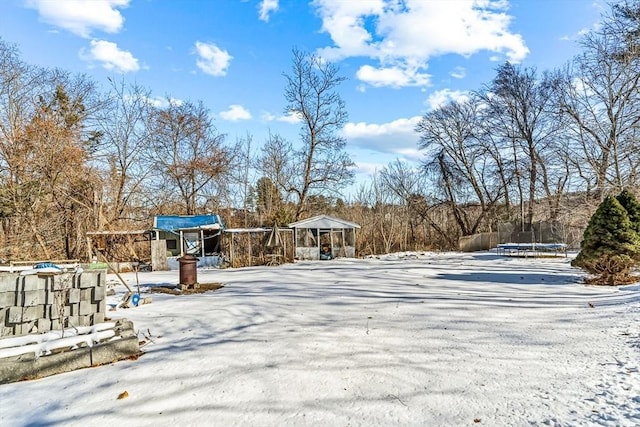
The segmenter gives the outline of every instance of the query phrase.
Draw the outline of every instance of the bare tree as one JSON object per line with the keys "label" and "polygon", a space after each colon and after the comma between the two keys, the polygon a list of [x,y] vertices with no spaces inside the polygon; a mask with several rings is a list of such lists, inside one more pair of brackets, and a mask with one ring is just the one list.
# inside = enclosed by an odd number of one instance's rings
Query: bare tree
{"label": "bare tree", "polygon": [[96,229],[118,229],[123,221],[138,221],[146,219],[140,207],[146,197],[144,184],[152,169],[144,159],[150,147],[151,135],[148,125],[151,107],[150,100],[151,92],[136,84],[127,85],[124,81],[116,82],[110,79],[111,85],[104,108],[100,111],[95,120],[96,128],[101,133],[102,149],[99,157],[100,163],[108,166],[103,179],[105,193],[101,195],[101,202],[96,213]]}
{"label": "bare tree", "polygon": [[[426,157],[424,164],[425,170],[432,173],[441,192],[441,196],[449,206],[462,235],[468,235],[476,233],[501,196],[505,184],[500,180],[499,165],[485,144],[481,143],[483,124],[483,117],[480,111],[483,105],[479,99],[473,98],[464,102],[454,102],[427,113],[417,125],[416,130],[420,135],[419,147],[425,151]],[[467,208],[470,204],[479,206],[478,213],[472,216]]]}
{"label": "bare tree", "polygon": [[[229,165],[229,173],[218,177],[215,180],[218,190],[220,206],[211,206],[211,210],[219,209],[221,205],[237,208],[242,208],[243,214],[241,220],[241,225],[247,228],[250,224],[254,190],[252,184],[255,180],[255,169],[252,167],[255,162],[253,150],[253,138],[251,134],[247,133],[245,137],[237,138],[234,146],[230,151],[234,153],[233,160],[233,164]],[[208,201],[212,202],[213,198]]]}
{"label": "bare tree", "polygon": [[287,159],[295,173],[289,177],[290,181],[286,191],[297,196],[295,219],[299,219],[304,210],[309,195],[336,192],[350,184],[354,176],[354,164],[344,150],[346,140],[338,134],[348,119],[344,103],[337,91],[338,86],[346,79],[339,76],[337,67],[314,55],[294,50],[291,72],[286,75],[285,98],[287,102],[285,110],[286,114],[294,114],[302,120],[300,135],[301,148],[293,152],[293,156]]}
{"label": "bare tree", "polygon": [[[632,36],[634,27],[617,6],[613,6],[611,15],[605,17],[602,27],[585,34],[581,42],[583,52],[575,58],[564,76],[561,95],[561,109],[569,119],[566,136],[570,138],[574,161],[580,166],[588,190],[595,189],[599,200],[610,191],[637,184],[640,156],[637,149],[638,127],[640,120],[640,58],[637,47],[637,41]],[[637,3],[626,3],[629,12],[640,9]]]}
{"label": "bare tree", "polygon": [[227,173],[233,155],[223,144],[224,136],[218,133],[212,122],[208,112],[201,102],[196,104],[189,102],[179,103],[168,98],[169,107],[162,109],[156,109],[152,112],[150,129],[152,133],[151,159],[154,169],[157,188],[165,197],[179,200],[182,206],[183,213],[189,215],[198,213],[199,208],[205,205],[208,198],[215,196],[210,186],[215,183],[215,178]]}
{"label": "bare tree", "polygon": [[[407,214],[406,224],[409,228],[409,240],[412,244],[414,249],[420,246],[424,247],[427,243],[444,242],[443,245],[439,243],[435,246],[450,248],[457,248],[458,232],[451,232],[445,224],[437,218],[436,212],[442,207],[442,203],[426,190],[431,187],[425,174],[420,171],[410,167],[406,163],[396,160],[388,165],[379,172],[380,182],[384,192],[394,195],[393,202],[397,204],[404,203]],[[436,237],[433,242],[420,241],[418,227],[423,223],[436,232]]]}
{"label": "bare tree", "polygon": [[[520,67],[507,63],[498,68],[496,77],[481,95],[488,108],[486,116],[491,125],[493,132],[497,133],[506,141],[511,141],[516,180],[523,210],[522,221],[524,226],[529,226],[533,223],[536,199],[544,193],[539,193],[540,187],[549,192],[552,188],[549,174],[551,166],[548,162],[553,159],[560,128],[560,124],[554,110],[554,93],[555,83],[545,72],[540,79],[535,69]],[[526,213],[524,210],[526,196]],[[548,197],[552,194],[543,194]]]}

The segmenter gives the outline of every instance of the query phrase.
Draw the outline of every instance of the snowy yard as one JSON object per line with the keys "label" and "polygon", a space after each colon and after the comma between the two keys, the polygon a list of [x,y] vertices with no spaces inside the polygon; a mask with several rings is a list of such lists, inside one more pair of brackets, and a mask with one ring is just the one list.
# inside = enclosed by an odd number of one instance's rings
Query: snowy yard
{"label": "snowy yard", "polygon": [[[570,267],[568,258],[508,258],[490,253],[392,254],[375,259],[304,262],[280,266],[198,271],[199,282],[221,282],[226,286],[211,293],[177,296],[153,293],[153,303],[107,313],[112,317],[131,318],[142,339],[149,339],[141,358],[37,380],[0,386],[0,423],[3,427],[54,425],[101,426],[182,426],[189,425],[244,426],[404,426],[640,425],[640,299],[637,286],[615,288],[587,287],[579,283],[581,272]],[[151,286],[177,283],[178,272],[139,273],[143,297]],[[120,284],[110,302],[118,303],[124,289]],[[124,275],[134,287],[135,275]],[[128,398],[116,399],[126,390]]]}

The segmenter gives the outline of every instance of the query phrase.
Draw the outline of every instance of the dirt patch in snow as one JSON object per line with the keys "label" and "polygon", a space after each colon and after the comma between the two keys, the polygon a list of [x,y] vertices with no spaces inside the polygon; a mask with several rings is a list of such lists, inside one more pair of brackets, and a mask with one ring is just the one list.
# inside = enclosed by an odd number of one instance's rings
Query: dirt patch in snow
{"label": "dirt patch in snow", "polygon": [[176,295],[183,295],[203,293],[205,292],[214,291],[225,286],[220,283],[201,283],[196,287],[182,290],[176,286],[167,286],[151,287],[148,292],[157,293],[162,293]]}

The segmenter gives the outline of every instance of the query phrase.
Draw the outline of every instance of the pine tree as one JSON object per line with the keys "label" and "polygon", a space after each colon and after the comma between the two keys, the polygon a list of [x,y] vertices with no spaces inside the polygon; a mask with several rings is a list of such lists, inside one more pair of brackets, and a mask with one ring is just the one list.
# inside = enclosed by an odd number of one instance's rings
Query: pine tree
{"label": "pine tree", "polygon": [[596,276],[588,282],[595,284],[606,284],[611,285],[629,283],[633,279],[630,273],[631,269],[640,262],[640,236],[634,230],[629,215],[617,198],[608,195],[603,201],[591,218],[583,236],[580,253],[572,262],[573,266],[579,267]]}
{"label": "pine tree", "polygon": [[631,223],[632,228],[638,233],[640,233],[640,203],[636,197],[629,191],[625,189],[619,194],[616,198],[627,212]]}

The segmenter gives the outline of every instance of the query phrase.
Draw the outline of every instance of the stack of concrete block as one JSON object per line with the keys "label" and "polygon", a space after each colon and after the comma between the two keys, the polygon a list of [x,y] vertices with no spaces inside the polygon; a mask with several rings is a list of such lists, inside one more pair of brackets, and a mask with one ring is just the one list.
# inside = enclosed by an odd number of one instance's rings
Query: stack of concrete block
{"label": "stack of concrete block", "polygon": [[0,273],[0,336],[13,336],[44,332],[77,326],[89,326],[104,322],[106,307],[106,270],[86,270],[81,273],[72,272],[50,275],[39,275],[35,274],[22,276],[18,273]]}
{"label": "stack of concrete block", "polygon": [[[133,323],[125,319],[120,319],[112,323],[103,323],[101,331],[113,331],[112,337],[103,339],[89,346],[86,342],[80,342],[72,348],[59,349],[48,354],[36,354],[32,348],[22,353],[16,353],[12,356],[3,357],[1,350],[6,349],[12,350],[12,346],[8,341],[16,339],[9,337],[0,339],[0,385],[12,382],[39,378],[83,368],[102,365],[125,359],[135,360],[141,353],[137,335],[134,331]],[[88,337],[92,334],[88,332],[77,337]],[[52,344],[56,341],[47,341]]]}

